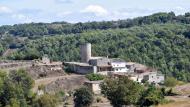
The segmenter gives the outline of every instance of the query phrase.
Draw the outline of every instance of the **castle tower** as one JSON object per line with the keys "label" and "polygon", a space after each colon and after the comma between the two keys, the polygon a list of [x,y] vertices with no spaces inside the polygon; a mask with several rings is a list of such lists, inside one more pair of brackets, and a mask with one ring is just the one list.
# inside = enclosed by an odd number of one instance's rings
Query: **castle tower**
{"label": "castle tower", "polygon": [[91,57],[91,44],[89,43],[84,43],[86,44],[82,44],[80,47],[80,49],[81,53],[80,51],[81,58],[81,62],[86,63],[88,63]]}

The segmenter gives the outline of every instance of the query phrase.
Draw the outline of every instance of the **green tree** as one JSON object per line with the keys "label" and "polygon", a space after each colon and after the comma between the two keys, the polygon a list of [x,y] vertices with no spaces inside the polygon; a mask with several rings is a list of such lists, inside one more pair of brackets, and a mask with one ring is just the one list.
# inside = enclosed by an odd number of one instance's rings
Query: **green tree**
{"label": "green tree", "polygon": [[167,77],[165,81],[164,80],[164,85],[168,87],[173,87],[177,85],[178,84],[178,80],[172,77]]}
{"label": "green tree", "polygon": [[10,77],[12,81],[18,85],[23,89],[23,90],[26,97],[30,92],[31,89],[34,85],[34,81],[25,70],[21,69],[18,70],[14,72],[10,73]]}
{"label": "green tree", "polygon": [[93,100],[94,100],[92,91],[86,87],[82,87],[78,89],[77,89],[74,94],[74,99],[75,107],[88,107],[92,104]]}
{"label": "green tree", "polygon": [[5,106],[7,107],[20,107],[20,102],[16,99],[12,98],[14,99],[10,99],[10,104],[8,105]]}
{"label": "green tree", "polygon": [[162,90],[157,88],[154,86],[149,86],[147,90],[143,92],[143,93],[139,101],[140,106],[143,106],[141,107],[146,106],[157,105],[163,102],[164,100],[164,96]]}
{"label": "green tree", "polygon": [[26,107],[31,104],[31,96],[30,96],[32,92],[31,93],[31,89],[33,85],[33,81],[27,73],[23,70],[16,70],[18,71],[10,72],[8,76],[6,73],[0,72],[0,104],[2,107],[7,106],[13,107],[11,106],[18,107],[16,106],[22,107]]}
{"label": "green tree", "polygon": [[143,86],[135,82],[132,82],[134,81],[128,79],[127,77],[125,77],[121,78],[113,79],[109,78],[111,79],[106,79],[101,85],[101,89],[103,94],[110,100],[111,104],[115,107],[122,107],[124,105],[136,105],[140,97],[143,90]]}

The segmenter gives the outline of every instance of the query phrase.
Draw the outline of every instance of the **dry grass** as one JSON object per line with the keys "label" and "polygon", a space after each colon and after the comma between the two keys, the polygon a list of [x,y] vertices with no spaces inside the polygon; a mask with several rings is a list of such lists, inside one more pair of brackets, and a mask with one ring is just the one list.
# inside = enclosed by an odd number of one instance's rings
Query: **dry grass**
{"label": "dry grass", "polygon": [[176,92],[183,95],[189,95],[190,93],[190,83],[186,84],[178,86],[175,87],[174,90]]}
{"label": "dry grass", "polygon": [[174,101],[167,104],[159,105],[156,107],[190,107],[190,98],[186,96],[170,96],[165,98],[168,100],[171,100]]}
{"label": "dry grass", "polygon": [[177,101],[167,104],[156,106],[159,107],[190,107],[190,100],[186,99],[188,100],[181,101]]}

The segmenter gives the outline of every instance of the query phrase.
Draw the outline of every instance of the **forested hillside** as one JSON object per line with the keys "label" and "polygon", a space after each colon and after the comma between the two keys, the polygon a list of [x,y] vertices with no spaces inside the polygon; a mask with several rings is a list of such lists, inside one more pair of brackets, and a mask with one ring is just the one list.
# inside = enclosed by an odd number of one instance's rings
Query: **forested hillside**
{"label": "forested hillside", "polygon": [[33,38],[38,37],[45,35],[65,34],[77,33],[81,33],[84,31],[91,30],[95,30],[99,29],[102,30],[120,28],[126,28],[148,24],[157,23],[179,23],[190,24],[190,13],[186,13],[185,15],[181,15],[177,16],[172,12],[168,13],[158,13],[148,16],[140,17],[132,19],[121,20],[115,21],[111,21],[95,22],[79,23],[73,24],[65,22],[44,23],[36,23],[24,24],[20,24],[12,26],[1,26],[0,29],[0,34],[9,34],[14,36],[25,37]]}
{"label": "forested hillside", "polygon": [[[157,24],[165,24],[169,23],[180,24],[190,24],[190,13],[185,13],[185,15],[181,15],[177,16],[172,12],[168,12],[170,13],[156,13],[152,15],[148,16],[133,18],[135,19],[130,19],[114,21],[91,22],[73,24],[65,22],[44,23],[38,23],[20,24],[16,24],[12,26],[6,25],[0,27],[0,55],[2,55],[8,48],[12,49],[19,48],[23,47],[25,43],[29,40],[33,40],[41,38],[45,36],[51,36],[69,34],[75,34],[84,32],[92,30],[98,30],[117,29],[130,28],[130,27],[146,25],[150,25],[154,23]],[[190,38],[190,33],[189,35],[190,30],[189,29],[185,32],[185,36],[186,36]]]}
{"label": "forested hillside", "polygon": [[190,24],[190,12],[183,15],[176,16],[173,12],[168,13],[158,13],[148,16],[141,17],[130,19],[115,21],[92,22],[84,23],[79,23],[73,24],[65,22],[43,23],[39,23],[21,24],[10,26],[0,26],[0,56],[8,49],[16,49],[17,51],[10,55],[6,55],[8,59],[35,59],[47,54],[54,60],[71,61],[77,61],[80,59],[79,54],[79,44],[86,42],[92,43],[93,49],[93,55],[116,57],[122,58],[128,61],[132,61],[137,62],[148,65],[152,67],[157,68],[164,73],[170,76],[174,76],[180,80],[186,81],[190,81]]}
{"label": "forested hillside", "polygon": [[89,31],[79,34],[63,35],[51,37],[47,37],[40,39],[32,41],[28,43],[16,53],[9,57],[12,59],[32,59],[37,58],[47,53],[51,58],[55,60],[72,61],[76,61],[80,59],[79,54],[79,44],[86,42],[92,43],[92,50],[93,55],[106,56],[113,57],[117,57],[125,59],[127,61],[132,61],[137,62],[148,65],[152,67],[157,68],[165,74],[176,77],[180,80],[186,81],[190,81],[190,40],[186,33],[189,29],[190,25],[186,24],[174,24],[169,23],[165,24],[155,24],[138,26],[130,27],[132,28],[120,29],[98,30]]}

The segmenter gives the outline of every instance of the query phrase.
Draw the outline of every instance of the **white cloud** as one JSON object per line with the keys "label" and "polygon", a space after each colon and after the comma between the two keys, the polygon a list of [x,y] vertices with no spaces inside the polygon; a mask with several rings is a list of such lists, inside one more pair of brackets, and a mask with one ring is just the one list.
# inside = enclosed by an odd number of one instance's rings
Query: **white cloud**
{"label": "white cloud", "polygon": [[13,13],[12,18],[18,20],[23,23],[27,23],[32,22],[32,18],[31,20],[29,17],[22,14],[14,14]]}
{"label": "white cloud", "polygon": [[97,5],[90,5],[88,6],[84,9],[80,11],[83,13],[92,13],[96,15],[97,16],[105,16],[109,15],[109,13],[106,9],[101,6]]}
{"label": "white cloud", "polygon": [[12,13],[12,10],[9,8],[5,6],[0,6],[0,13]]}

